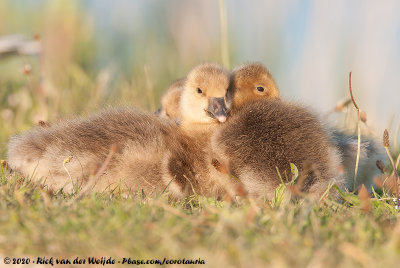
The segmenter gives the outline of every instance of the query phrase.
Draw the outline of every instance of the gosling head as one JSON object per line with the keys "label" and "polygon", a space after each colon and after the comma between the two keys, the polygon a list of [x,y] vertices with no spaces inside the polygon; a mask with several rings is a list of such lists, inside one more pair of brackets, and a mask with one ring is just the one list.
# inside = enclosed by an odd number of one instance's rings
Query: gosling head
{"label": "gosling head", "polygon": [[166,93],[162,96],[161,101],[161,107],[154,113],[157,115],[162,118],[170,119],[174,120],[177,124],[179,124],[181,117],[180,109],[179,105],[181,94],[182,91],[186,80],[186,78],[182,78],[173,82],[168,88],[166,91]]}
{"label": "gosling head", "polygon": [[229,85],[229,75],[227,71],[220,66],[215,64],[206,63],[199,65],[190,71],[186,78],[186,81],[180,99],[180,108],[182,119],[182,124],[189,124],[194,123],[207,124],[226,121],[229,108],[229,101],[227,101],[227,92]]}
{"label": "gosling head", "polygon": [[269,72],[266,67],[259,63],[250,63],[237,67],[232,71],[231,80],[230,86],[228,94],[232,95],[233,107],[236,108],[249,101],[260,99],[280,99],[280,94],[277,86],[272,76]]}

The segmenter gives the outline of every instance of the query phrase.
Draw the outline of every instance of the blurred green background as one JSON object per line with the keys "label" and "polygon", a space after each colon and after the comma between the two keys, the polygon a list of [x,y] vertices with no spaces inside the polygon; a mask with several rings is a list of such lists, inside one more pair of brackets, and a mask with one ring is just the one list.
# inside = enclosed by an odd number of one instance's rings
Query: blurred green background
{"label": "blurred green background", "polygon": [[348,72],[353,71],[353,89],[360,108],[367,112],[369,125],[380,135],[388,125],[393,136],[399,124],[400,90],[400,1],[374,1],[215,1],[211,0],[193,1],[118,0],[114,1],[38,0],[0,0],[0,157],[4,157],[6,142],[9,136],[36,125],[39,120],[52,121],[62,117],[89,113],[110,105],[132,105],[153,111],[158,105],[160,96],[170,82],[185,75],[194,65],[207,61],[220,63],[229,69],[247,61],[259,61],[265,64],[275,77],[284,98],[306,103],[322,114],[332,109],[340,99],[348,97]]}

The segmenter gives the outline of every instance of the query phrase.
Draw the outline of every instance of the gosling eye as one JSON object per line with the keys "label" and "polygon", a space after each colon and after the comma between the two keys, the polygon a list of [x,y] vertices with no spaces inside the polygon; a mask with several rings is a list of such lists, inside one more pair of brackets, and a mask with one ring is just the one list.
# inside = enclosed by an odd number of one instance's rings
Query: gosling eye
{"label": "gosling eye", "polygon": [[258,88],[257,86],[257,90],[260,92],[264,92],[264,88],[260,86]]}
{"label": "gosling eye", "polygon": [[199,88],[197,88],[197,92],[198,94],[202,94],[204,92]]}

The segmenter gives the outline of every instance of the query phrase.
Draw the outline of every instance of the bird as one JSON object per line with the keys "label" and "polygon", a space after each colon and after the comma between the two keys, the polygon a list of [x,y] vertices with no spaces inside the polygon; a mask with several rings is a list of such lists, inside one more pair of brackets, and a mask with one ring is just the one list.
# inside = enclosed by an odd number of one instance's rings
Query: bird
{"label": "bird", "polygon": [[357,135],[349,133],[347,130],[340,129],[330,126],[328,129],[328,133],[332,144],[334,144],[339,150],[341,157],[341,164],[343,168],[343,175],[345,179],[345,188],[349,191],[357,191],[363,184],[370,193],[375,185],[374,180],[376,176],[381,175],[379,170],[376,165],[377,161],[382,161],[385,157],[385,153],[383,148],[376,139],[375,137],[365,136],[361,136],[358,169],[355,182],[354,179],[354,175],[356,163],[358,147],[358,139]]}
{"label": "bird", "polygon": [[[324,140],[328,139],[329,146],[325,144],[331,153],[334,165],[338,162],[337,173],[343,167],[343,173],[342,177],[346,179],[340,183],[346,189],[353,191],[362,184],[365,184],[370,191],[372,187],[374,174],[378,171],[375,167],[375,163],[383,154],[373,138],[367,138],[361,143],[360,162],[360,169],[358,179],[356,183],[352,181],[357,153],[357,137],[346,132],[320,122],[321,126],[324,131]],[[235,114],[242,106],[246,106],[250,103],[257,100],[281,100],[278,88],[272,76],[266,67],[259,63],[247,63],[235,68],[232,72],[228,94],[232,95],[232,104],[231,114]],[[294,105],[292,108],[303,114],[306,108]],[[271,110],[281,108],[276,103]],[[282,121],[289,116],[282,113]],[[286,102],[284,106],[291,109],[290,104]],[[260,142],[259,146],[263,147],[265,145]],[[259,102],[257,108],[262,106]],[[315,120],[321,121],[315,116]],[[316,145],[310,148],[316,149]],[[297,118],[300,122],[302,118]],[[242,135],[246,135],[246,130]],[[238,127],[236,131],[240,131]],[[307,144],[307,140],[303,141]],[[290,124],[296,125],[291,122]],[[307,133],[306,129],[303,130]],[[296,141],[301,142],[301,140]]]}
{"label": "bird", "polygon": [[154,113],[162,118],[173,119],[178,125],[180,122],[181,117],[179,104],[182,91],[183,90],[186,78],[180,78],[172,83],[167,89],[161,98],[161,105],[159,109]]}
{"label": "bird", "polygon": [[338,150],[329,142],[329,138],[316,116],[305,106],[274,99],[258,99],[242,104],[229,119],[225,124],[221,124],[214,132],[210,141],[217,160],[228,167],[229,173],[243,183],[250,196],[272,199],[274,195],[274,191],[282,181],[289,183],[291,179],[290,164],[294,164],[304,178],[299,186],[302,191],[321,196],[325,191],[330,183],[335,182],[341,186],[342,180],[337,174],[340,162],[340,156]]}
{"label": "bird", "polygon": [[93,190],[99,192],[116,188],[126,190],[142,191],[146,194],[157,194],[167,189],[177,198],[193,192],[210,196],[224,189],[212,180],[210,174],[215,172],[208,154],[212,128],[226,120],[228,109],[225,98],[229,83],[229,73],[218,64],[204,63],[193,68],[186,77],[179,104],[182,116],[180,125],[147,112],[132,108],[110,108],[88,117],[63,120],[48,127],[37,127],[10,138],[7,152],[8,162],[11,168],[35,180],[44,181],[50,188],[73,192],[75,188],[86,184],[93,176],[93,170],[101,170],[108,155],[112,156],[107,166],[103,166],[104,170],[96,179]]}

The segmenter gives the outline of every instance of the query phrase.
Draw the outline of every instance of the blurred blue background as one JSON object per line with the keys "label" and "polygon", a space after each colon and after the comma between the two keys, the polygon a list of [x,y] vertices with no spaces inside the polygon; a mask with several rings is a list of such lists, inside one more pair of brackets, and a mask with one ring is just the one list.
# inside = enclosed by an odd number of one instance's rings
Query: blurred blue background
{"label": "blurred blue background", "polygon": [[[21,34],[29,39],[36,34],[40,35],[42,48],[41,75],[45,73],[53,91],[68,89],[68,84],[63,77],[71,74],[61,71],[71,64],[79,67],[89,80],[108,79],[102,94],[109,97],[125,86],[135,94],[117,94],[113,101],[122,102],[126,101],[151,110],[156,107],[163,90],[175,79],[181,77],[196,64],[206,61],[222,63],[228,69],[248,61],[259,61],[266,65],[275,77],[284,98],[303,102],[313,107],[322,114],[334,108],[338,101],[348,97],[348,73],[353,70],[353,89],[359,107],[368,114],[368,124],[380,134],[388,125],[393,132],[400,117],[400,1],[259,1],[215,1],[211,0],[193,1],[118,0],[112,1],[99,0],[85,1],[0,0],[0,36]],[[0,74],[0,83],[4,88],[14,67],[25,64],[24,59],[15,64],[12,59],[0,59],[0,70],[8,69]],[[32,71],[34,76],[36,58],[31,58]],[[8,109],[8,102],[2,101],[2,108]],[[90,107],[94,109],[103,104],[98,102]],[[19,91],[17,87],[7,92]]]}

